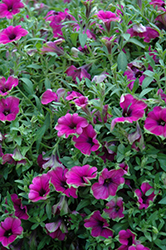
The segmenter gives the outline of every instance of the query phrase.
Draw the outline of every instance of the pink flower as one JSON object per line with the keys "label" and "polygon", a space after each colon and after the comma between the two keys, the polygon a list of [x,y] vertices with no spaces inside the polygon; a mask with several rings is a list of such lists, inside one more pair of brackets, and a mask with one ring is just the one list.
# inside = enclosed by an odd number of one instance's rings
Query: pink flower
{"label": "pink flower", "polygon": [[130,250],[151,250],[149,248],[145,247],[141,244],[138,244],[134,246],[131,246],[127,249]]}
{"label": "pink flower", "polygon": [[105,205],[109,208],[104,209],[105,212],[108,213],[110,218],[113,219],[118,218],[122,218],[124,217],[123,210],[123,198],[119,197],[117,199],[113,199]]}
{"label": "pink flower", "polygon": [[88,98],[83,96],[81,96],[79,97],[74,99],[74,102],[75,104],[83,109],[86,108],[87,104],[88,106]]}
{"label": "pink flower", "polygon": [[47,199],[47,195],[48,195],[50,191],[49,184],[49,179],[50,179],[48,174],[44,174],[40,176],[38,176],[33,178],[32,183],[29,187],[30,191],[28,196],[29,198],[32,202],[36,202],[40,200],[45,200]]}
{"label": "pink flower", "polygon": [[129,166],[124,162],[122,163],[121,164],[120,162],[119,167],[123,169],[125,175],[126,174],[128,173],[128,170]]}
{"label": "pink flower", "polygon": [[119,233],[119,240],[122,245],[122,246],[119,247],[118,250],[128,250],[130,246],[131,246],[136,243],[135,238],[135,234],[134,234],[128,229],[126,230],[121,230]]}
{"label": "pink flower", "polygon": [[75,133],[79,135],[83,132],[83,128],[87,127],[88,125],[88,123],[86,119],[82,117],[78,116],[77,112],[72,115],[69,113],[66,114],[66,115],[58,119],[58,125],[56,126],[55,127],[56,130],[58,130],[58,134],[57,134],[59,137],[63,135],[65,135],[66,139],[70,135],[76,134]]}
{"label": "pink flower", "polygon": [[29,217],[27,213],[27,207],[22,205],[21,201],[22,200],[18,198],[17,194],[12,194],[11,197],[11,199],[13,203],[15,211],[15,216],[19,218],[20,219],[28,220]]}
{"label": "pink flower", "polygon": [[91,78],[90,74],[86,71],[85,66],[80,66],[82,67],[77,68],[73,65],[71,65],[65,72],[68,76],[72,76],[73,82],[74,80],[77,84],[76,78],[77,76],[80,81],[84,78],[88,78],[89,79]]}
{"label": "pink flower", "polygon": [[154,200],[155,196],[154,192],[153,192],[149,195],[147,197],[146,192],[149,190],[154,188],[148,184],[150,183],[145,182],[143,184],[142,182],[141,189],[142,190],[136,189],[135,192],[136,196],[137,194],[139,205],[139,209],[141,209],[145,208],[145,209],[149,206],[149,202]]}
{"label": "pink flower", "polygon": [[105,12],[102,10],[101,10],[97,13],[97,17],[104,22],[105,25],[108,32],[110,31],[110,24],[113,20],[115,22],[120,20],[120,18],[115,15],[117,14],[110,12],[112,11],[105,11]]}
{"label": "pink flower", "polygon": [[68,171],[69,170],[62,167],[56,167],[55,169],[49,172],[50,179],[52,184],[54,185],[55,189],[57,192],[61,192],[65,194],[65,195],[69,197],[72,196],[73,198],[77,198],[76,191],[77,189],[73,187],[68,188],[70,187],[67,184],[67,180],[66,176],[65,176]]}
{"label": "pink flower", "polygon": [[122,176],[124,175],[124,171],[122,169],[114,170],[110,170],[110,171],[106,168],[104,168],[99,177],[98,183],[94,183],[92,186],[92,190],[93,194],[96,199],[106,199],[110,196],[115,196],[119,185],[124,183],[125,180],[124,179]]}
{"label": "pink flower", "polygon": [[109,142],[109,143],[105,141],[105,143],[104,141],[101,149],[102,150],[97,150],[96,153],[102,160],[103,158],[104,163],[106,163],[106,160],[113,161],[116,154],[117,153],[108,148],[111,146],[115,146],[115,142]]}
{"label": "pink flower", "polygon": [[75,98],[83,96],[83,95],[78,92],[74,91],[70,91],[72,92],[68,92],[67,95],[66,100],[69,100],[67,101],[71,100],[75,99]]}
{"label": "pink flower", "polygon": [[136,121],[143,117],[144,113],[144,109],[148,106],[143,101],[135,99],[131,94],[124,95],[122,95],[120,99],[120,106],[123,110],[122,115],[122,117],[120,117],[113,119],[111,125],[111,127],[112,131],[116,123],[123,122],[127,122],[131,123],[134,121]]}
{"label": "pink flower", "polygon": [[158,94],[161,98],[161,99],[165,101],[166,104],[166,94],[164,93],[162,89],[159,89],[157,92],[157,96]]}
{"label": "pink flower", "polygon": [[26,163],[26,158],[21,155],[20,151],[16,148],[13,153],[14,154],[10,154],[6,153],[8,154],[3,154],[2,159],[2,161],[3,159],[2,164],[8,163],[9,164],[14,164],[15,166],[20,164],[21,165],[25,165]]}
{"label": "pink flower", "polygon": [[18,236],[22,234],[23,228],[21,226],[21,220],[18,218],[7,217],[2,223],[1,221],[0,232],[0,240],[1,244],[5,247],[14,242],[17,237]]}
{"label": "pink flower", "polygon": [[42,96],[41,103],[44,104],[44,105],[49,103],[53,101],[57,101],[57,94],[56,93],[51,90],[53,89],[47,89],[43,94]]}
{"label": "pink flower", "polygon": [[3,121],[10,121],[15,120],[17,113],[18,115],[19,109],[19,99],[15,97],[10,96],[5,99],[1,99],[0,102],[0,120]]}
{"label": "pink flower", "polygon": [[92,228],[91,234],[94,238],[95,237],[101,236],[106,238],[111,237],[113,237],[113,233],[111,229],[109,229],[109,225],[106,220],[107,219],[102,218],[100,214],[100,211],[95,211],[91,216],[89,219],[85,219],[85,223],[84,226],[88,228]]}
{"label": "pink flower", "polygon": [[134,83],[137,78],[139,78],[139,83],[141,86],[144,79],[145,79],[145,75],[142,74],[144,73],[143,70],[139,69],[136,69],[136,67],[133,71],[128,65],[126,72],[125,70],[124,75],[128,76],[127,77],[127,80],[131,82],[128,84],[129,89],[131,90],[133,89]]}
{"label": "pink flower", "polygon": [[144,127],[153,134],[158,135],[156,136],[161,136],[166,137],[166,108],[163,108],[159,106],[155,107],[154,107],[152,111],[148,113],[148,117],[146,118]]}
{"label": "pink flower", "polygon": [[90,167],[90,165],[85,165],[83,166],[75,166],[70,169],[65,175],[67,179],[67,184],[76,186],[76,187],[89,185],[90,184],[90,180],[96,178],[97,174],[97,168],[95,167]]}
{"label": "pink flower", "polygon": [[23,8],[24,6],[24,4],[20,1],[22,0],[2,0],[3,3],[0,3],[0,18],[2,18],[6,17],[7,19],[11,19],[14,17],[12,16],[20,12],[20,8]]}
{"label": "pink flower", "polygon": [[28,33],[28,31],[22,28],[21,25],[17,25],[19,26],[10,26],[0,32],[0,44],[3,43],[1,44],[6,44],[11,42],[19,40],[20,38],[27,35]]}
{"label": "pink flower", "polygon": [[14,87],[18,85],[18,78],[16,78],[12,76],[11,76],[6,80],[4,77],[0,78],[0,96],[4,96],[8,95],[9,91]]}
{"label": "pink flower", "polygon": [[78,138],[75,136],[74,135],[73,140],[75,143],[75,147],[77,148],[84,154],[90,155],[91,153],[91,151],[95,151],[98,150],[99,146],[100,146],[98,140],[96,138],[97,135],[92,125],[88,125],[87,127],[83,128],[83,132],[82,133]]}
{"label": "pink flower", "polygon": [[137,151],[139,151],[145,148],[143,135],[140,127],[138,122],[136,122],[136,131],[130,134],[129,133],[127,137],[130,143],[131,145],[132,143],[132,148],[136,150]]}

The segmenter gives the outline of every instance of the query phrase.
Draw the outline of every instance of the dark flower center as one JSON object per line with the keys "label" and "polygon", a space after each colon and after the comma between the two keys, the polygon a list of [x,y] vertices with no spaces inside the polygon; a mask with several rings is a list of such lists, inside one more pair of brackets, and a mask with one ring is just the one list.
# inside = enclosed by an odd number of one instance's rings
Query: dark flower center
{"label": "dark flower center", "polygon": [[16,38],[16,34],[13,33],[9,35],[9,40],[14,40]]}
{"label": "dark flower center", "polygon": [[8,88],[2,88],[1,91],[2,92],[4,93],[8,91],[10,89]]}
{"label": "dark flower center", "polygon": [[131,246],[133,243],[133,239],[131,235],[128,239],[128,246]]}
{"label": "dark flower center", "polygon": [[42,198],[46,193],[46,189],[45,191],[42,187],[39,192],[39,194]]}
{"label": "dark flower center", "polygon": [[144,204],[145,202],[146,204],[146,202],[148,198],[148,195],[147,197],[144,193],[141,198],[142,198]]}
{"label": "dark flower center", "polygon": [[132,111],[129,107],[128,111],[127,109],[124,109],[122,113],[123,117],[130,117],[132,115]]}
{"label": "dark flower center", "polygon": [[108,185],[113,182],[111,178],[107,178],[109,179],[105,179],[104,184],[103,186],[106,187],[110,186]]}
{"label": "dark flower center", "polygon": [[72,129],[76,129],[76,124],[74,123],[72,123],[68,126]]}
{"label": "dark flower center", "polygon": [[62,187],[66,189],[68,188],[67,183],[65,181],[61,181],[61,187]]}
{"label": "dark flower center", "polygon": [[104,222],[102,221],[98,221],[98,226],[102,228],[103,228]]}
{"label": "dark flower center", "polygon": [[94,144],[93,139],[89,137],[88,136],[87,143],[89,143],[92,147]]}
{"label": "dark flower center", "polygon": [[142,72],[141,71],[137,71],[135,75],[136,78],[140,78],[142,76]]}
{"label": "dark flower center", "polygon": [[12,231],[10,228],[9,230],[7,230],[4,234],[4,236],[8,238],[9,237],[11,236],[13,232]]}
{"label": "dark flower center", "polygon": [[8,6],[8,11],[11,12],[12,12],[13,9],[11,5]]}
{"label": "dark flower center", "polygon": [[166,122],[163,120],[161,119],[157,121],[158,123],[158,125],[163,126],[165,126]]}
{"label": "dark flower center", "polygon": [[11,113],[9,109],[5,109],[3,112],[4,115],[6,116]]}
{"label": "dark flower center", "polygon": [[117,212],[121,209],[120,208],[117,204],[115,207],[115,211]]}

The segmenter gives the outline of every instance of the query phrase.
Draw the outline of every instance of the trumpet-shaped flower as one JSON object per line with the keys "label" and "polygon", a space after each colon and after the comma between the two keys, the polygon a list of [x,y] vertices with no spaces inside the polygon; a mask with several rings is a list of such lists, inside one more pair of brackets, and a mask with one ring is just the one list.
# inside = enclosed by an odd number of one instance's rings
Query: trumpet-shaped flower
{"label": "trumpet-shaped flower", "polygon": [[77,187],[82,186],[87,186],[85,185],[90,184],[90,180],[96,178],[97,172],[97,168],[95,167],[90,167],[90,165],[85,165],[83,166],[75,166],[70,169],[66,174],[67,182],[69,185],[73,185]]}
{"label": "trumpet-shaped flower", "polygon": [[152,111],[148,113],[148,115],[145,121],[145,123],[144,127],[153,134],[158,135],[156,136],[161,136],[166,137],[166,108],[163,108],[159,106],[155,107],[154,107]]}
{"label": "trumpet-shaped flower", "polygon": [[49,172],[50,179],[52,184],[54,185],[55,189],[57,192],[61,192],[65,194],[65,195],[69,197],[72,196],[73,198],[77,198],[76,191],[77,189],[73,187],[69,187],[67,183],[67,179],[65,175],[66,175],[68,171],[69,170],[62,167],[56,167],[55,169]]}
{"label": "trumpet-shaped flower", "polygon": [[23,8],[24,6],[24,4],[20,1],[22,0],[2,0],[2,3],[0,3],[0,18],[2,18],[6,17],[7,19],[11,19],[14,17],[12,16],[20,12],[20,8]]}
{"label": "trumpet-shaped flower", "polygon": [[20,38],[27,35],[28,33],[28,31],[22,28],[21,25],[16,25],[18,26],[13,27],[15,26],[9,26],[5,29],[0,32],[0,44],[5,44],[19,40]]}
{"label": "trumpet-shaped flower", "polygon": [[142,101],[134,98],[131,94],[127,94],[126,96],[122,95],[120,99],[120,106],[123,110],[122,115],[122,117],[120,117],[113,119],[111,125],[111,129],[113,129],[116,123],[123,122],[127,122],[131,123],[134,121],[136,121],[143,117],[144,113],[144,110],[147,106],[147,104],[146,104]]}
{"label": "trumpet-shaped flower", "polygon": [[95,211],[91,216],[89,219],[85,219],[85,224],[83,225],[87,228],[92,228],[91,235],[94,237],[102,236],[106,238],[111,237],[109,236],[113,237],[113,233],[111,229],[109,229],[109,225],[106,220],[107,219],[102,218],[100,214],[100,211]]}
{"label": "trumpet-shaped flower", "polygon": [[121,19],[117,16],[115,15],[117,14],[110,12],[112,11],[105,11],[101,10],[97,13],[97,17],[104,22],[105,25],[108,32],[110,31],[110,24],[113,20],[115,22],[120,20]]}
{"label": "trumpet-shaped flower", "polygon": [[16,116],[19,111],[19,106],[18,108],[19,103],[19,99],[15,97],[10,96],[5,99],[1,99],[0,102],[0,120],[3,121],[10,121],[15,120]]}
{"label": "trumpet-shaped flower", "polygon": [[21,226],[21,220],[19,218],[7,217],[2,223],[1,221],[0,232],[0,240],[1,244],[5,247],[14,242],[17,237],[18,236],[22,234],[23,228]]}
{"label": "trumpet-shaped flower", "polygon": [[50,179],[48,174],[43,174],[43,175],[35,177],[34,179],[33,177],[32,183],[29,187],[30,191],[28,196],[31,201],[36,202],[40,200],[45,200],[47,199],[47,195],[48,195],[50,191],[49,184],[49,179]]}
{"label": "trumpet-shaped flower", "polygon": [[150,183],[145,182],[143,184],[142,182],[141,189],[142,190],[136,189],[135,192],[136,196],[137,194],[139,205],[139,209],[141,209],[145,208],[145,209],[149,206],[149,202],[154,200],[155,196],[154,192],[153,191],[150,195],[146,195],[146,192],[151,189],[153,189],[153,187],[148,184]]}
{"label": "trumpet-shaped flower", "polygon": [[73,140],[75,143],[75,147],[77,148],[84,154],[90,155],[91,153],[91,151],[95,151],[98,150],[99,146],[100,146],[98,140],[96,138],[97,135],[92,125],[88,125],[87,127],[83,128],[83,132],[82,133],[78,138],[75,136],[74,135]]}
{"label": "trumpet-shaped flower", "polygon": [[55,127],[56,130],[58,130],[58,134],[57,134],[59,137],[63,135],[65,135],[65,136],[67,139],[69,135],[72,135],[76,133],[76,134],[80,135],[83,131],[84,128],[88,126],[88,121],[84,118],[77,115],[79,114],[75,113],[72,115],[69,113],[66,114],[66,115],[58,119],[58,125],[56,126]]}
{"label": "trumpet-shaped flower", "polygon": [[22,205],[21,201],[22,200],[18,198],[17,194],[12,194],[11,197],[11,199],[13,203],[15,211],[15,216],[19,218],[20,219],[22,219],[27,220],[29,217],[27,213],[27,207]]}
{"label": "trumpet-shaped flower", "polygon": [[105,212],[108,213],[110,218],[113,219],[118,218],[122,218],[124,217],[123,210],[123,198],[119,197],[117,199],[113,199],[105,205],[109,208],[104,209]]}
{"label": "trumpet-shaped flower", "polygon": [[135,235],[136,234],[134,234],[128,229],[126,230],[121,230],[119,233],[119,242],[123,245],[119,247],[118,250],[129,250],[131,246],[136,244]]}
{"label": "trumpet-shaped flower", "polygon": [[115,170],[111,170],[109,171],[106,167],[102,172],[100,176],[99,177],[99,182],[92,185],[92,190],[93,194],[96,199],[106,199],[110,196],[115,196],[119,185],[124,183],[125,180],[124,179],[122,176],[124,175],[124,171],[121,169]]}
{"label": "trumpet-shaped flower", "polygon": [[0,96],[4,96],[8,95],[8,92],[14,87],[18,85],[18,78],[16,78],[12,76],[11,76],[6,80],[3,76],[0,80]]}

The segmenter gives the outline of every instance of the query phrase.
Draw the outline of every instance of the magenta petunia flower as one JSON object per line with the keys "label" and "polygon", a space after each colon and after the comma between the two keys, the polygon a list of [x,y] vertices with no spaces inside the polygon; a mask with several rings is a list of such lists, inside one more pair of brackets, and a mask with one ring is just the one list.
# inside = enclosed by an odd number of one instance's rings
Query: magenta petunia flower
{"label": "magenta petunia flower", "polygon": [[58,98],[56,93],[51,90],[53,89],[47,89],[43,94],[42,96],[41,103],[44,104],[44,105],[49,103],[53,101],[57,101],[57,97]]}
{"label": "magenta petunia flower", "polygon": [[144,109],[148,106],[143,101],[135,99],[131,94],[126,94],[128,95],[122,95],[120,99],[120,106],[123,110],[122,115],[122,117],[120,117],[113,119],[111,124],[111,128],[113,131],[113,129],[116,124],[116,123],[123,122],[127,122],[131,123],[134,121],[136,121],[143,117],[144,113]]}
{"label": "magenta petunia flower", "polygon": [[15,120],[17,113],[18,115],[19,109],[19,99],[15,97],[10,96],[5,99],[1,99],[0,102],[0,120],[3,121],[10,121]]}
{"label": "magenta petunia flower", "polygon": [[69,100],[67,101],[72,100],[79,97],[84,96],[78,92],[74,91],[70,91],[72,92],[68,92],[67,95],[66,100]]}
{"label": "magenta petunia flower", "polygon": [[85,219],[85,224],[83,225],[87,228],[92,228],[91,235],[94,237],[102,236],[106,238],[111,237],[113,237],[113,233],[111,229],[109,229],[109,225],[106,220],[107,219],[102,218],[100,214],[100,211],[95,211],[91,216],[89,219]]}
{"label": "magenta petunia flower", "polygon": [[123,169],[125,175],[126,174],[128,173],[128,170],[129,166],[124,162],[123,162],[119,164],[119,167]]}
{"label": "magenta petunia flower", "polygon": [[20,1],[22,0],[2,0],[2,3],[0,3],[0,18],[2,18],[6,17],[7,19],[11,19],[14,17],[12,16],[20,12],[20,8],[23,8],[24,6],[24,4]]}
{"label": "magenta petunia flower", "polygon": [[134,246],[131,246],[127,249],[130,250],[151,250],[149,248],[145,247],[141,244],[138,244]]}
{"label": "magenta petunia flower", "polygon": [[135,132],[132,133],[127,135],[128,140],[132,146],[131,147],[137,151],[139,151],[145,148],[144,140],[142,132],[138,122],[136,122],[136,127],[137,127]]}
{"label": "magenta petunia flower", "polygon": [[11,42],[19,40],[20,38],[27,35],[28,33],[28,31],[22,28],[21,25],[17,25],[19,26],[10,26],[0,32],[0,44],[3,43],[1,44],[6,44]]}
{"label": "magenta petunia flower", "polygon": [[74,135],[73,140],[75,143],[75,147],[80,150],[83,154],[90,155],[91,153],[91,151],[97,151],[100,145],[97,139],[96,138],[97,135],[92,125],[88,125],[87,127],[83,128],[83,132],[82,133],[78,138],[75,136]]}
{"label": "magenta petunia flower", "polygon": [[47,199],[47,195],[48,195],[50,191],[49,184],[49,179],[50,179],[48,174],[44,174],[33,178],[32,183],[29,187],[30,191],[28,196],[29,198],[32,202],[36,202],[40,200],[45,200]]}
{"label": "magenta petunia flower", "polygon": [[88,165],[81,166],[75,166],[70,169],[66,174],[67,182],[69,185],[73,185],[77,187],[81,186],[85,186],[90,184],[90,180],[96,178],[97,174],[97,169],[96,167],[92,167],[89,165]]}
{"label": "magenta petunia flower", "polygon": [[76,192],[77,190],[76,188],[72,187],[69,188],[68,183],[67,185],[67,180],[66,176],[65,176],[68,171],[69,170],[62,167],[56,167],[54,170],[50,171],[49,172],[50,180],[53,185],[54,185],[55,189],[57,192],[61,192],[65,194],[65,195],[69,197],[72,196],[73,198],[77,198]]}
{"label": "magenta petunia flower", "polygon": [[139,78],[139,83],[141,86],[144,79],[145,79],[145,75],[143,75],[144,71],[140,69],[136,68],[133,69],[135,70],[131,69],[128,65],[126,72],[125,70],[124,75],[125,75],[127,76],[127,80],[131,82],[128,84],[128,88],[131,90],[133,89],[134,83],[137,78]]}
{"label": "magenta petunia flower", "polygon": [[157,91],[157,95],[161,97],[161,99],[165,101],[166,104],[166,94],[162,91],[164,90],[160,89]]}
{"label": "magenta petunia flower", "polygon": [[110,170],[110,171],[106,168],[104,168],[99,177],[98,183],[94,183],[92,186],[92,190],[93,194],[96,199],[106,199],[110,196],[115,196],[119,185],[124,183],[125,181],[123,177],[122,176],[124,175],[124,171],[122,169],[114,170]]}
{"label": "magenta petunia flower", "polygon": [[81,97],[76,98],[73,100],[75,104],[83,109],[87,107],[88,103],[88,98],[84,96],[79,96]]}
{"label": "magenta petunia flower", "polygon": [[159,106],[155,107],[154,107],[152,111],[148,113],[148,115],[145,121],[145,123],[144,127],[153,134],[158,135],[156,136],[161,136],[166,137],[166,108],[163,108]]}
{"label": "magenta petunia flower", "polygon": [[141,209],[149,207],[149,203],[150,201],[154,201],[155,195],[153,191],[150,195],[148,195],[147,197],[146,192],[149,190],[154,188],[148,184],[150,183],[144,182],[143,184],[142,182],[141,189],[142,190],[136,189],[135,192],[136,196],[137,194],[139,205],[139,209]]}
{"label": "magenta petunia flower", "polygon": [[97,150],[96,153],[102,160],[103,158],[104,163],[106,163],[106,160],[113,161],[116,154],[117,153],[108,148],[111,146],[115,146],[116,143],[114,142],[109,142],[109,143],[105,141],[104,140],[101,150]]}
{"label": "magenta petunia flower", "polygon": [[135,235],[136,234],[134,234],[128,229],[126,230],[121,230],[119,233],[119,242],[123,245],[119,247],[118,250],[128,250],[130,247],[131,246],[136,244]]}
{"label": "magenta petunia flower", "polygon": [[122,218],[124,217],[123,210],[124,210],[123,207],[123,198],[119,197],[117,199],[113,199],[105,205],[109,208],[104,209],[105,212],[108,213],[110,218],[113,219],[118,218]]}
{"label": "magenta petunia flower", "polygon": [[106,28],[109,33],[110,29],[110,24],[113,20],[115,22],[120,20],[121,19],[117,16],[115,15],[117,14],[110,12],[112,11],[105,11],[101,10],[97,13],[97,17],[104,22]]}
{"label": "magenta petunia flower", "polygon": [[6,80],[4,77],[0,78],[0,96],[4,96],[8,95],[9,91],[14,87],[18,85],[18,78],[16,78],[12,76],[11,76]]}
{"label": "magenta petunia flower", "polygon": [[22,234],[23,228],[21,226],[21,220],[18,218],[7,217],[2,223],[1,221],[0,232],[0,241],[3,246],[6,247],[13,242],[14,242],[17,237],[18,236]]}
{"label": "magenta petunia flower", "polygon": [[86,78],[90,79],[91,77],[90,75],[85,68],[85,66],[80,66],[82,67],[77,68],[73,65],[71,65],[65,72],[68,76],[72,76],[73,82],[74,80],[76,84],[77,83],[76,78],[77,76],[80,81],[84,78]]}
{"label": "magenta petunia flower", "polygon": [[63,135],[65,135],[66,139],[70,135],[76,134],[75,133],[79,135],[83,132],[83,128],[87,127],[88,125],[88,121],[84,118],[77,115],[79,114],[75,113],[72,115],[69,113],[66,114],[66,115],[58,119],[58,125],[55,126],[55,129],[58,130],[58,134],[57,134],[59,137]]}
{"label": "magenta petunia flower", "polygon": [[15,216],[19,218],[20,219],[28,220],[29,217],[27,213],[27,207],[22,205],[21,201],[22,200],[18,198],[17,194],[12,194],[11,197],[11,199],[13,203],[15,211]]}

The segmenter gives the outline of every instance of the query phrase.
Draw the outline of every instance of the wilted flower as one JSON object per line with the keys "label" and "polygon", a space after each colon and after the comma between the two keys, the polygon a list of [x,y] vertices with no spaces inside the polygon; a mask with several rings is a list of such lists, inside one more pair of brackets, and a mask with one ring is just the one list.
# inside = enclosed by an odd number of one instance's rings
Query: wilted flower
{"label": "wilted flower", "polygon": [[0,240],[1,244],[5,247],[14,242],[17,237],[18,236],[22,234],[23,228],[21,226],[21,220],[19,218],[7,217],[2,223],[1,221],[0,232]]}
{"label": "wilted flower", "polygon": [[24,6],[24,4],[20,1],[22,0],[2,0],[2,3],[0,3],[0,18],[2,18],[6,17],[7,19],[11,19],[14,17],[12,16],[20,12],[20,8],[23,8]]}
{"label": "wilted flower", "polygon": [[9,26],[5,29],[0,32],[0,44],[5,44],[19,40],[20,38],[27,35],[28,33],[28,31],[22,28],[21,25],[17,25],[19,26]]}
{"label": "wilted flower", "polygon": [[58,56],[63,55],[64,55],[64,53],[63,49],[57,46],[58,45],[62,43],[63,41],[64,43],[64,39],[60,38],[55,41],[53,42],[48,42],[43,45],[43,48],[41,48],[41,54],[45,54],[49,52],[55,52]]}
{"label": "wilted flower", "polygon": [[110,196],[115,196],[119,185],[124,183],[125,180],[124,179],[122,176],[124,175],[124,171],[122,169],[114,170],[110,170],[110,171],[106,168],[104,168],[99,177],[98,183],[94,183],[92,186],[92,190],[93,194],[96,199],[106,199]]}
{"label": "wilted flower", "polygon": [[45,154],[43,151],[42,154],[39,155],[37,159],[37,162],[40,167],[44,169],[49,168],[57,168],[55,167],[60,166],[64,167],[63,166],[59,160],[57,155],[55,154],[54,156],[53,154],[49,157],[43,157]]}
{"label": "wilted flower", "polygon": [[92,228],[91,235],[94,237],[102,236],[106,238],[111,237],[113,237],[113,233],[111,229],[109,229],[109,225],[106,220],[107,219],[102,218],[100,214],[100,211],[95,211],[90,217],[89,219],[85,219],[85,223],[84,226],[88,228]]}
{"label": "wilted flower", "polygon": [[60,216],[56,222],[46,223],[45,226],[49,235],[54,239],[57,238],[58,240],[63,241],[65,238],[65,236],[68,231],[61,218],[60,219]]}
{"label": "wilted flower", "polygon": [[79,80],[83,80],[81,79],[86,78],[90,79],[91,77],[90,75],[85,68],[85,66],[80,66],[82,67],[77,68],[73,65],[71,65],[65,72],[68,76],[72,76],[73,82],[74,80],[77,84],[76,78],[77,76]]}

